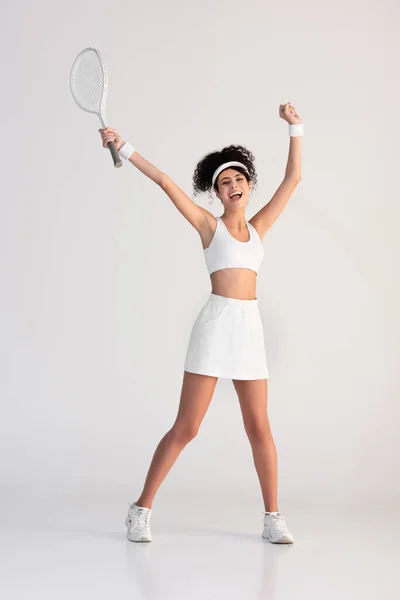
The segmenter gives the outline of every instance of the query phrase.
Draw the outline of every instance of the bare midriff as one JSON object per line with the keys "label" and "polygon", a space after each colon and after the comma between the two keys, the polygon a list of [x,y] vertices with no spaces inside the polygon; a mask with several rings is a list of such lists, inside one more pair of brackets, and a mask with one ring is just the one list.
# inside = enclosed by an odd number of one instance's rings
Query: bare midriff
{"label": "bare midriff", "polygon": [[253,270],[242,268],[226,268],[213,272],[210,276],[212,287],[212,293],[223,296],[239,299],[250,300],[256,298],[256,289],[257,273]]}

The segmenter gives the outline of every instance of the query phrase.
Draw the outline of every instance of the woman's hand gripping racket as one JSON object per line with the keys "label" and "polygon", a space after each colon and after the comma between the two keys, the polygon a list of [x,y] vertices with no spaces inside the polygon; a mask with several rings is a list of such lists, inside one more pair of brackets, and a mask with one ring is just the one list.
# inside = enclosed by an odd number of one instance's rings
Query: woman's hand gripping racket
{"label": "woman's hand gripping racket", "polygon": [[[71,71],[70,80],[71,91],[74,99],[81,109],[98,115],[103,129],[107,128],[105,120],[105,108],[108,84],[106,66],[98,50],[89,47],[85,49],[79,54],[75,60]],[[110,141],[106,144],[111,153],[115,167],[122,167],[122,161],[114,141]]]}

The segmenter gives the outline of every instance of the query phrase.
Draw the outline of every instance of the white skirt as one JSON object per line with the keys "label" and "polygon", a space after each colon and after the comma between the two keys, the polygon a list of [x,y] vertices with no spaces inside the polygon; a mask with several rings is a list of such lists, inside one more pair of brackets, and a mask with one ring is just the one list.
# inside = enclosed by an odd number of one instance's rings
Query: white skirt
{"label": "white skirt", "polygon": [[211,293],[209,298],[201,310],[193,325],[185,358],[184,369],[190,372],[223,378],[247,380],[268,378],[268,371],[264,341],[263,326],[258,306],[258,299],[245,300],[227,297]]}

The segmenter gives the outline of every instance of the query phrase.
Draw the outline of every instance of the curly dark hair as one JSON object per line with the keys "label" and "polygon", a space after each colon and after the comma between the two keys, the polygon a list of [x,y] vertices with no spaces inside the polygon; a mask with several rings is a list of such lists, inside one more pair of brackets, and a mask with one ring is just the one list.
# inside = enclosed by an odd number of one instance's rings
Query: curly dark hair
{"label": "curly dark hair", "polygon": [[[221,151],[216,151],[208,154],[199,161],[196,167],[193,177],[193,188],[195,197],[202,192],[209,192],[209,196],[212,197],[212,177],[216,169],[225,162],[232,161],[238,161],[243,163],[247,168],[249,172],[248,174],[242,167],[238,166],[232,167],[236,170],[244,175],[248,182],[252,182],[254,188],[257,183],[257,175],[255,169],[254,162],[255,158],[251,151],[240,145],[231,145],[223,148]],[[214,185],[214,190],[218,191],[217,180]]]}

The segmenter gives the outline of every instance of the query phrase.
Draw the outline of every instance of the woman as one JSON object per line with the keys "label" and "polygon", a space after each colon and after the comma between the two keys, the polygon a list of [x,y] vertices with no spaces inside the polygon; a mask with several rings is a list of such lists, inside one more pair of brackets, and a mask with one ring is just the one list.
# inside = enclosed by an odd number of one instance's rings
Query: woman
{"label": "woman", "polygon": [[271,200],[248,221],[244,218],[250,192],[257,179],[253,162],[255,157],[242,146],[230,146],[207,155],[197,165],[193,180],[195,194],[213,190],[225,209],[223,215],[217,218],[194,202],[166,175],[140,155],[113,128],[99,129],[104,147],[112,140],[122,156],[161,187],[184,216],[199,233],[212,286],[211,294],[193,325],[186,354],[179,410],[174,424],[158,444],[148,472],[143,490],[137,501],[130,504],[126,521],[128,539],[137,542],[151,542],[150,519],[153,499],[162,482],[187,443],[195,437],[211,401],[218,377],[232,379],[240,403],[245,429],[249,439],[265,505],[263,537],[274,543],[293,543],[293,537],[287,528],[283,515],[278,512],[277,491],[277,454],[267,414],[267,387],[268,371],[265,352],[263,330],[256,293],[256,278],[263,256],[262,240],[285,206],[301,178],[301,137],[303,133],[302,121],[290,102],[279,106],[280,117],[289,123],[290,146],[285,176]]}

